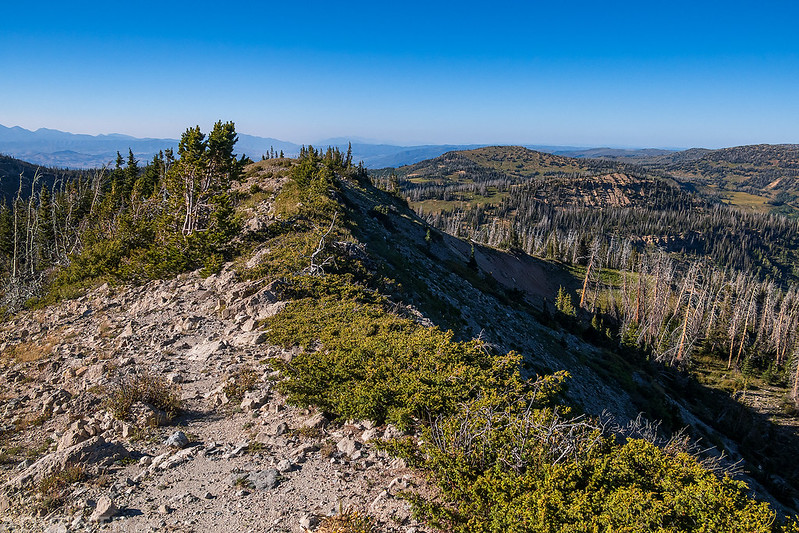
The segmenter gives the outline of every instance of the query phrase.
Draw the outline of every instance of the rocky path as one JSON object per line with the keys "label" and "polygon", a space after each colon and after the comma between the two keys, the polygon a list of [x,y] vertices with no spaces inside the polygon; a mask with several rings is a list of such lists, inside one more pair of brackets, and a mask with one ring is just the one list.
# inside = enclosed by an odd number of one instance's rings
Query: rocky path
{"label": "rocky path", "polygon": [[[238,280],[229,267],[220,274],[203,279],[196,273],[116,291],[106,285],[79,299],[18,316],[0,329],[0,411],[3,415],[0,437],[3,494],[0,498],[0,531],[312,531],[320,519],[348,508],[372,515],[382,531],[417,532],[426,530],[411,519],[408,503],[397,496],[415,483],[408,468],[375,448],[378,439],[401,435],[394,427],[373,427],[369,422],[330,422],[320,414],[288,405],[274,389],[275,374],[263,363],[272,357],[291,358],[292,352],[268,345],[256,324],[284,307],[266,284]],[[142,375],[165,382],[180,392],[182,411],[168,426],[165,413],[142,402],[134,403],[126,420],[117,420],[108,409],[107,397],[128,378]]]}

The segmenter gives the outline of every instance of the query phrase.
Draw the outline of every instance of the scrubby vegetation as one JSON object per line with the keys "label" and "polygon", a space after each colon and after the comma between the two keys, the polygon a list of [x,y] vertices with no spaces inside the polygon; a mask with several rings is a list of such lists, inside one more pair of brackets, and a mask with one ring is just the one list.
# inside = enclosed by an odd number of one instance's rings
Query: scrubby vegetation
{"label": "scrubby vegetation", "polygon": [[243,161],[235,159],[234,148],[237,139],[233,123],[217,122],[207,138],[198,128],[189,128],[182,136],[176,158],[170,150],[159,154],[142,169],[131,152],[125,162],[120,155],[113,171],[103,169],[32,189],[26,198],[18,195],[13,204],[0,207],[0,263],[5,281],[2,294],[6,306],[12,310],[40,299],[47,301],[73,296],[83,288],[99,281],[142,281],[203,267],[210,273],[235,254],[233,240],[239,230],[231,184],[239,178]]}
{"label": "scrubby vegetation", "polygon": [[[521,377],[518,354],[497,354],[481,341],[457,342],[451,334],[402,316],[402,310],[375,290],[380,283],[346,255],[337,255],[327,272],[311,272],[307,267],[281,277],[280,293],[292,303],[264,325],[271,341],[288,347],[299,346],[303,349],[289,363],[274,361],[286,378],[279,384],[291,401],[300,405],[314,404],[336,416],[386,422],[423,431],[420,441],[409,438],[393,442],[388,448],[428,474],[441,492],[434,498],[410,495],[418,514],[431,524],[448,531],[695,531],[774,531],[780,528],[769,505],[751,500],[743,483],[731,479],[723,472],[710,472],[688,448],[661,448],[638,438],[623,439],[620,444],[600,421],[577,415],[564,405],[560,392],[567,376],[564,372],[529,380]],[[339,218],[307,219],[305,227],[310,234],[349,238],[346,207]],[[312,193],[297,179],[285,194],[303,194],[303,204],[310,194],[338,196],[341,192],[333,183]],[[335,256],[332,239],[319,245]],[[307,262],[312,240],[307,240],[304,256]],[[296,223],[302,217],[296,212],[287,220]],[[322,163],[317,161],[318,175],[326,175]]]}
{"label": "scrubby vegetation", "polygon": [[319,526],[316,530],[317,533],[376,533],[377,530],[372,519],[367,515],[352,509],[347,509],[334,516],[323,518]]}
{"label": "scrubby vegetation", "polygon": [[160,377],[144,370],[132,373],[117,376],[112,386],[108,387],[105,393],[107,406],[117,419],[124,420],[130,417],[132,408],[136,402],[140,402],[163,412],[167,419],[172,419],[179,413],[181,405],[179,390]]}

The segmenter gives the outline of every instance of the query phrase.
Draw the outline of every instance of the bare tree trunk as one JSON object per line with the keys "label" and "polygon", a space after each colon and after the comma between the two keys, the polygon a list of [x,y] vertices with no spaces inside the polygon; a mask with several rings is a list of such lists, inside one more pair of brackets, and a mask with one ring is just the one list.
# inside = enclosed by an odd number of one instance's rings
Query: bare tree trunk
{"label": "bare tree trunk", "polygon": [[15,199],[13,208],[14,212],[14,244],[13,249],[12,272],[12,280],[16,280],[17,276],[18,262],[18,206],[21,199],[22,183],[23,176],[20,172],[19,181],[19,187],[17,195]]}
{"label": "bare tree trunk", "polygon": [[753,286],[751,293],[750,299],[747,308],[746,317],[745,319],[738,351],[736,357],[735,362],[735,366],[737,367],[742,353],[746,338],[746,334],[748,326],[752,308],[754,305],[754,299],[756,291]]}

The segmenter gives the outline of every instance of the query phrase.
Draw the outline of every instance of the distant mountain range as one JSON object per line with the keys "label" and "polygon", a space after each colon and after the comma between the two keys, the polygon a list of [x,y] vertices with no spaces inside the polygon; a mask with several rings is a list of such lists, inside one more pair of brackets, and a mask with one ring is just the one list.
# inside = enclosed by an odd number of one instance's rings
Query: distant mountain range
{"label": "distant mountain range", "polygon": [[[49,167],[79,169],[97,168],[114,163],[118,151],[125,157],[130,149],[140,161],[147,162],[160,151],[168,148],[177,149],[178,140],[163,138],[139,138],[121,134],[90,135],[78,134],[43,128],[32,131],[17,126],[7,127],[0,125],[0,153],[35,164]],[[426,145],[404,146],[357,141],[352,143],[353,157],[356,162],[363,161],[367,168],[399,167],[437,157],[449,151],[466,150],[487,146],[483,144],[459,145]],[[286,156],[297,156],[301,146],[291,142],[239,133],[236,147],[239,154],[245,154],[256,161],[272,149],[277,152],[283,151]],[[531,149],[574,157],[632,157],[670,154],[668,150],[621,150],[605,148],[591,149],[569,146],[526,145]],[[336,146],[343,151],[347,150],[348,142],[344,137],[312,143],[318,147]]]}

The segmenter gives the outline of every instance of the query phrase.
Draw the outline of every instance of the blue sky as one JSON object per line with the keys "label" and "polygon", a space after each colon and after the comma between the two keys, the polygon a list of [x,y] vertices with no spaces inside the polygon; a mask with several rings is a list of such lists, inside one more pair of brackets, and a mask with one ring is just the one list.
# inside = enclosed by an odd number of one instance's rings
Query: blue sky
{"label": "blue sky", "polygon": [[799,5],[794,2],[569,2],[549,3],[527,2],[302,2],[300,7],[267,3],[178,2],[45,2],[4,6],[0,26],[0,124],[34,129],[44,127],[91,134],[118,132],[137,136],[176,137],[190,124],[208,128],[216,119],[234,120],[240,132],[306,143],[329,137],[348,137],[402,143],[474,143],[657,147],[716,147],[757,143],[799,143]]}

